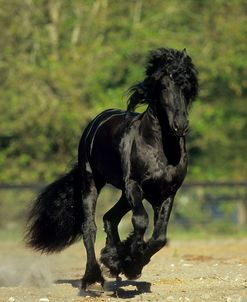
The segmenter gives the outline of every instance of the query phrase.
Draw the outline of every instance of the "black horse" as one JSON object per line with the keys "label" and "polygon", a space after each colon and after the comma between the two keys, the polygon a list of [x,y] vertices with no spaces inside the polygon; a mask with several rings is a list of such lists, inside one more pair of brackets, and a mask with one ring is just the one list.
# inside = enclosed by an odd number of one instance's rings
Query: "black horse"
{"label": "black horse", "polygon": [[[87,127],[83,134],[79,145],[78,162],[69,173],[48,186],[38,197],[31,210],[27,229],[26,238],[28,245],[35,249],[45,252],[57,252],[83,237],[87,255],[86,271],[82,279],[82,288],[86,289],[88,285],[96,282],[105,283],[99,264],[96,259],[94,247],[96,234],[95,213],[96,201],[102,187],[107,183],[111,184],[122,191],[122,195],[118,202],[103,216],[105,231],[107,235],[105,248],[101,252],[101,261],[109,270],[112,275],[117,276],[122,273],[129,279],[134,279],[140,276],[143,266],[149,262],[152,256],[166,244],[166,235],[168,222],[172,207],[174,198],[185,177],[187,168],[187,155],[185,143],[185,137],[189,129],[188,114],[188,107],[197,94],[198,86],[196,69],[185,50],[181,51],[161,48],[151,52],[149,56],[144,80],[131,88],[127,111],[112,109],[107,110],[98,115]],[[123,216],[131,209],[132,215],[133,231],[126,240],[121,242],[118,232],[118,225]],[[143,237],[148,224],[148,216],[142,202],[144,198],[151,204],[154,211],[154,229],[151,237],[146,243]],[[148,104],[146,111],[140,114],[133,112],[138,104]]]}

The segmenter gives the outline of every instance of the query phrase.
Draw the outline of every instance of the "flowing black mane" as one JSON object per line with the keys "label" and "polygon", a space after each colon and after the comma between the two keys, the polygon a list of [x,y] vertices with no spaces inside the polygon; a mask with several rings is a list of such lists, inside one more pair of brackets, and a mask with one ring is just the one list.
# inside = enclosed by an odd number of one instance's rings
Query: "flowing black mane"
{"label": "flowing black mane", "polygon": [[180,51],[172,49],[161,48],[150,52],[148,59],[145,73],[146,75],[145,79],[141,82],[131,87],[129,91],[130,96],[128,100],[128,104],[127,111],[134,111],[137,106],[143,104],[148,104],[154,101],[157,97],[158,92],[160,89],[160,80],[166,75],[173,79],[176,84],[182,89],[184,95],[188,103],[189,103],[195,99],[197,95],[198,89],[197,70],[193,64],[191,58],[187,55],[186,50]]}

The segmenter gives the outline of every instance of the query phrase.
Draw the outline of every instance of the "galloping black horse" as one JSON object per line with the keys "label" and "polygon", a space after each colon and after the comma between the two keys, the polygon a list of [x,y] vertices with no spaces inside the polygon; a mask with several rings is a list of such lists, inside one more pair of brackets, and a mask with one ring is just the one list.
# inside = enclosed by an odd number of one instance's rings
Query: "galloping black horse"
{"label": "galloping black horse", "polygon": [[[102,187],[107,183],[111,184],[122,191],[122,195],[118,202],[103,216],[105,231],[107,235],[105,248],[101,252],[101,262],[108,268],[112,275],[117,276],[122,273],[129,279],[138,278],[144,265],[148,263],[153,255],[166,244],[166,235],[168,222],[175,195],[185,178],[187,166],[187,156],[185,138],[189,128],[188,115],[188,107],[197,94],[198,86],[196,69],[185,50],[181,51],[161,48],[151,52],[148,59],[144,80],[131,88],[127,111],[112,109],[102,112],[88,125],[83,134],[79,145],[78,162],[69,173],[48,186],[38,197],[31,210],[27,229],[26,238],[28,245],[37,250],[49,253],[59,251],[83,237],[87,255],[86,271],[82,279],[82,288],[86,289],[88,285],[96,282],[105,283],[99,264],[96,259],[94,247],[96,234],[95,215],[96,201]],[[126,240],[121,242],[118,232],[118,225],[123,216],[131,209],[132,215],[133,231]],[[143,237],[148,224],[148,217],[142,202],[144,198],[151,204],[154,211],[154,229],[151,237],[146,243]],[[138,104],[148,104],[146,111],[140,114],[133,112]]]}

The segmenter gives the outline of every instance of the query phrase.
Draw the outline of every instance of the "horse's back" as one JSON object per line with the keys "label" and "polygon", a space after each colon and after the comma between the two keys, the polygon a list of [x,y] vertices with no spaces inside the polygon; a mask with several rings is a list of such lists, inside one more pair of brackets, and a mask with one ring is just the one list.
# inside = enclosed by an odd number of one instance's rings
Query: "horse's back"
{"label": "horse's back", "polygon": [[85,130],[83,136],[85,146],[88,160],[92,169],[93,173],[99,177],[104,181],[111,184],[120,189],[122,188],[123,181],[123,177],[120,154],[119,149],[119,145],[123,135],[127,129],[129,124],[137,114],[124,111],[117,109],[109,109],[101,113],[92,120]]}

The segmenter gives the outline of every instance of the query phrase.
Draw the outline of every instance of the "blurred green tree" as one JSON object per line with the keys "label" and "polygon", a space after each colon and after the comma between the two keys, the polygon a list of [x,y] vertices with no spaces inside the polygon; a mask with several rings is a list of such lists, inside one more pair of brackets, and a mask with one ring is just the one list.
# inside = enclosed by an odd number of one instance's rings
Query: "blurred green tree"
{"label": "blurred green tree", "polygon": [[244,103],[246,96],[246,40],[247,34],[246,1],[242,0],[225,1],[221,0],[210,1],[190,0],[185,1],[173,0],[137,0],[131,1],[95,0],[39,0],[10,1],[0,0],[0,106],[1,110],[0,135],[0,181],[15,183],[43,181],[49,181],[64,170],[69,163],[76,159],[77,146],[83,128],[93,116],[106,108],[113,107],[125,108],[126,92],[129,86],[142,78],[147,51],[157,47],[186,48],[198,69],[200,78],[200,94],[191,111],[191,132],[189,136],[190,160],[189,179],[211,180],[220,179],[243,179],[247,177],[246,136],[247,129],[246,122],[247,107]]}

